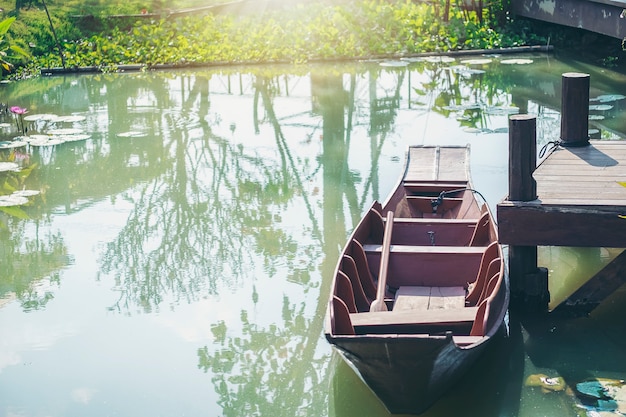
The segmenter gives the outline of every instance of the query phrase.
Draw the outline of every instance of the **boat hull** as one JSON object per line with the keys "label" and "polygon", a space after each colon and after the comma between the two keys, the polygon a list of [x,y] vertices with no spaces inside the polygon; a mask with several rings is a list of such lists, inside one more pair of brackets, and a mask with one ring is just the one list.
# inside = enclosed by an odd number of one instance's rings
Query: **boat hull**
{"label": "boat hull", "polygon": [[486,342],[468,349],[459,348],[450,337],[443,336],[437,338],[427,337],[401,338],[389,336],[373,338],[336,338],[332,341],[341,355],[357,372],[366,384],[378,397],[391,414],[421,414],[433,405],[440,397],[460,380],[486,347]]}

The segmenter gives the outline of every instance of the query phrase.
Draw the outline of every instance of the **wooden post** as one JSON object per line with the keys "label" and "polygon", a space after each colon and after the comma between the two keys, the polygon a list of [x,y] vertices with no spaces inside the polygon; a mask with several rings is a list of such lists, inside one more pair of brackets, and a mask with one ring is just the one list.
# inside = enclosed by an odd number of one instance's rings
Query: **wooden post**
{"label": "wooden post", "polygon": [[537,199],[536,186],[536,182],[532,175],[536,167],[536,117],[525,114],[510,115],[509,123],[509,201],[531,201]]}
{"label": "wooden post", "polygon": [[588,130],[590,75],[581,73],[572,73],[562,73],[561,121],[561,145],[567,147],[589,146],[589,135]]}
{"label": "wooden post", "polygon": [[[509,201],[531,201],[537,198],[536,182],[532,175],[536,167],[536,116],[519,114],[509,117]],[[514,310],[529,312],[547,312],[549,299],[547,268],[537,268],[537,246],[509,246],[509,272],[511,288],[511,306]]]}

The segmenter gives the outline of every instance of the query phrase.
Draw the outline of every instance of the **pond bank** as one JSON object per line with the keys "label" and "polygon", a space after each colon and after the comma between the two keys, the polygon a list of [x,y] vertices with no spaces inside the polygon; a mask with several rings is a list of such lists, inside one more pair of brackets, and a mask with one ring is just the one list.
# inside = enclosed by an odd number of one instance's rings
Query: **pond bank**
{"label": "pond bank", "polygon": [[[256,62],[251,61],[249,62],[225,62],[203,63],[168,64],[159,64],[155,65],[141,64],[137,64],[119,65],[111,67],[94,66],[76,67],[64,67],[41,68],[41,75],[54,75],[80,73],[121,72],[130,72],[150,70],[190,69],[229,66],[269,65],[279,65],[292,64],[288,61]],[[392,54],[367,57],[363,57],[336,59],[327,59],[311,60],[312,63],[323,63],[357,61],[394,60],[411,59],[438,56],[462,56],[485,55],[494,55],[524,53],[553,52],[555,48],[551,45],[536,45],[534,46],[527,46],[504,48],[472,50],[463,50],[443,52],[433,52],[403,55]]]}

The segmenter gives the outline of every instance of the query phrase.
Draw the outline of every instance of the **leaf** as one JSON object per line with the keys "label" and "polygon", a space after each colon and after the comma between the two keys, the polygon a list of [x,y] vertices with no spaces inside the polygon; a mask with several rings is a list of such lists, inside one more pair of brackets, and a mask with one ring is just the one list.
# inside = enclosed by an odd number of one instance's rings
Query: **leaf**
{"label": "leaf", "polygon": [[0,212],[4,212],[9,215],[23,220],[26,220],[31,219],[30,218],[26,212],[22,209],[16,206],[4,207],[0,206]]}
{"label": "leaf", "polygon": [[626,182],[622,181],[618,181],[616,182],[624,187],[626,187]]}
{"label": "leaf", "polygon": [[2,36],[6,34],[9,29],[11,25],[16,19],[15,17],[10,17],[12,18],[8,18],[0,22],[0,36]]}

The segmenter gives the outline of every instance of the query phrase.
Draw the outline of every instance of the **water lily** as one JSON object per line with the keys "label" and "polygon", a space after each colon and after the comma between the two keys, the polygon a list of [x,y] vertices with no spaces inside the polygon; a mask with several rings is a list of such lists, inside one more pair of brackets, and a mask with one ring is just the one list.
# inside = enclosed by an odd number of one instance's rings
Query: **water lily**
{"label": "water lily", "polygon": [[18,115],[22,115],[28,112],[26,108],[22,108],[18,106],[12,106],[10,109],[11,112]]}
{"label": "water lily", "polygon": [[10,109],[11,113],[15,114],[16,123],[18,131],[23,135],[25,135],[26,131],[23,118],[26,113],[28,112],[26,108],[24,108],[17,106],[11,106]]}

